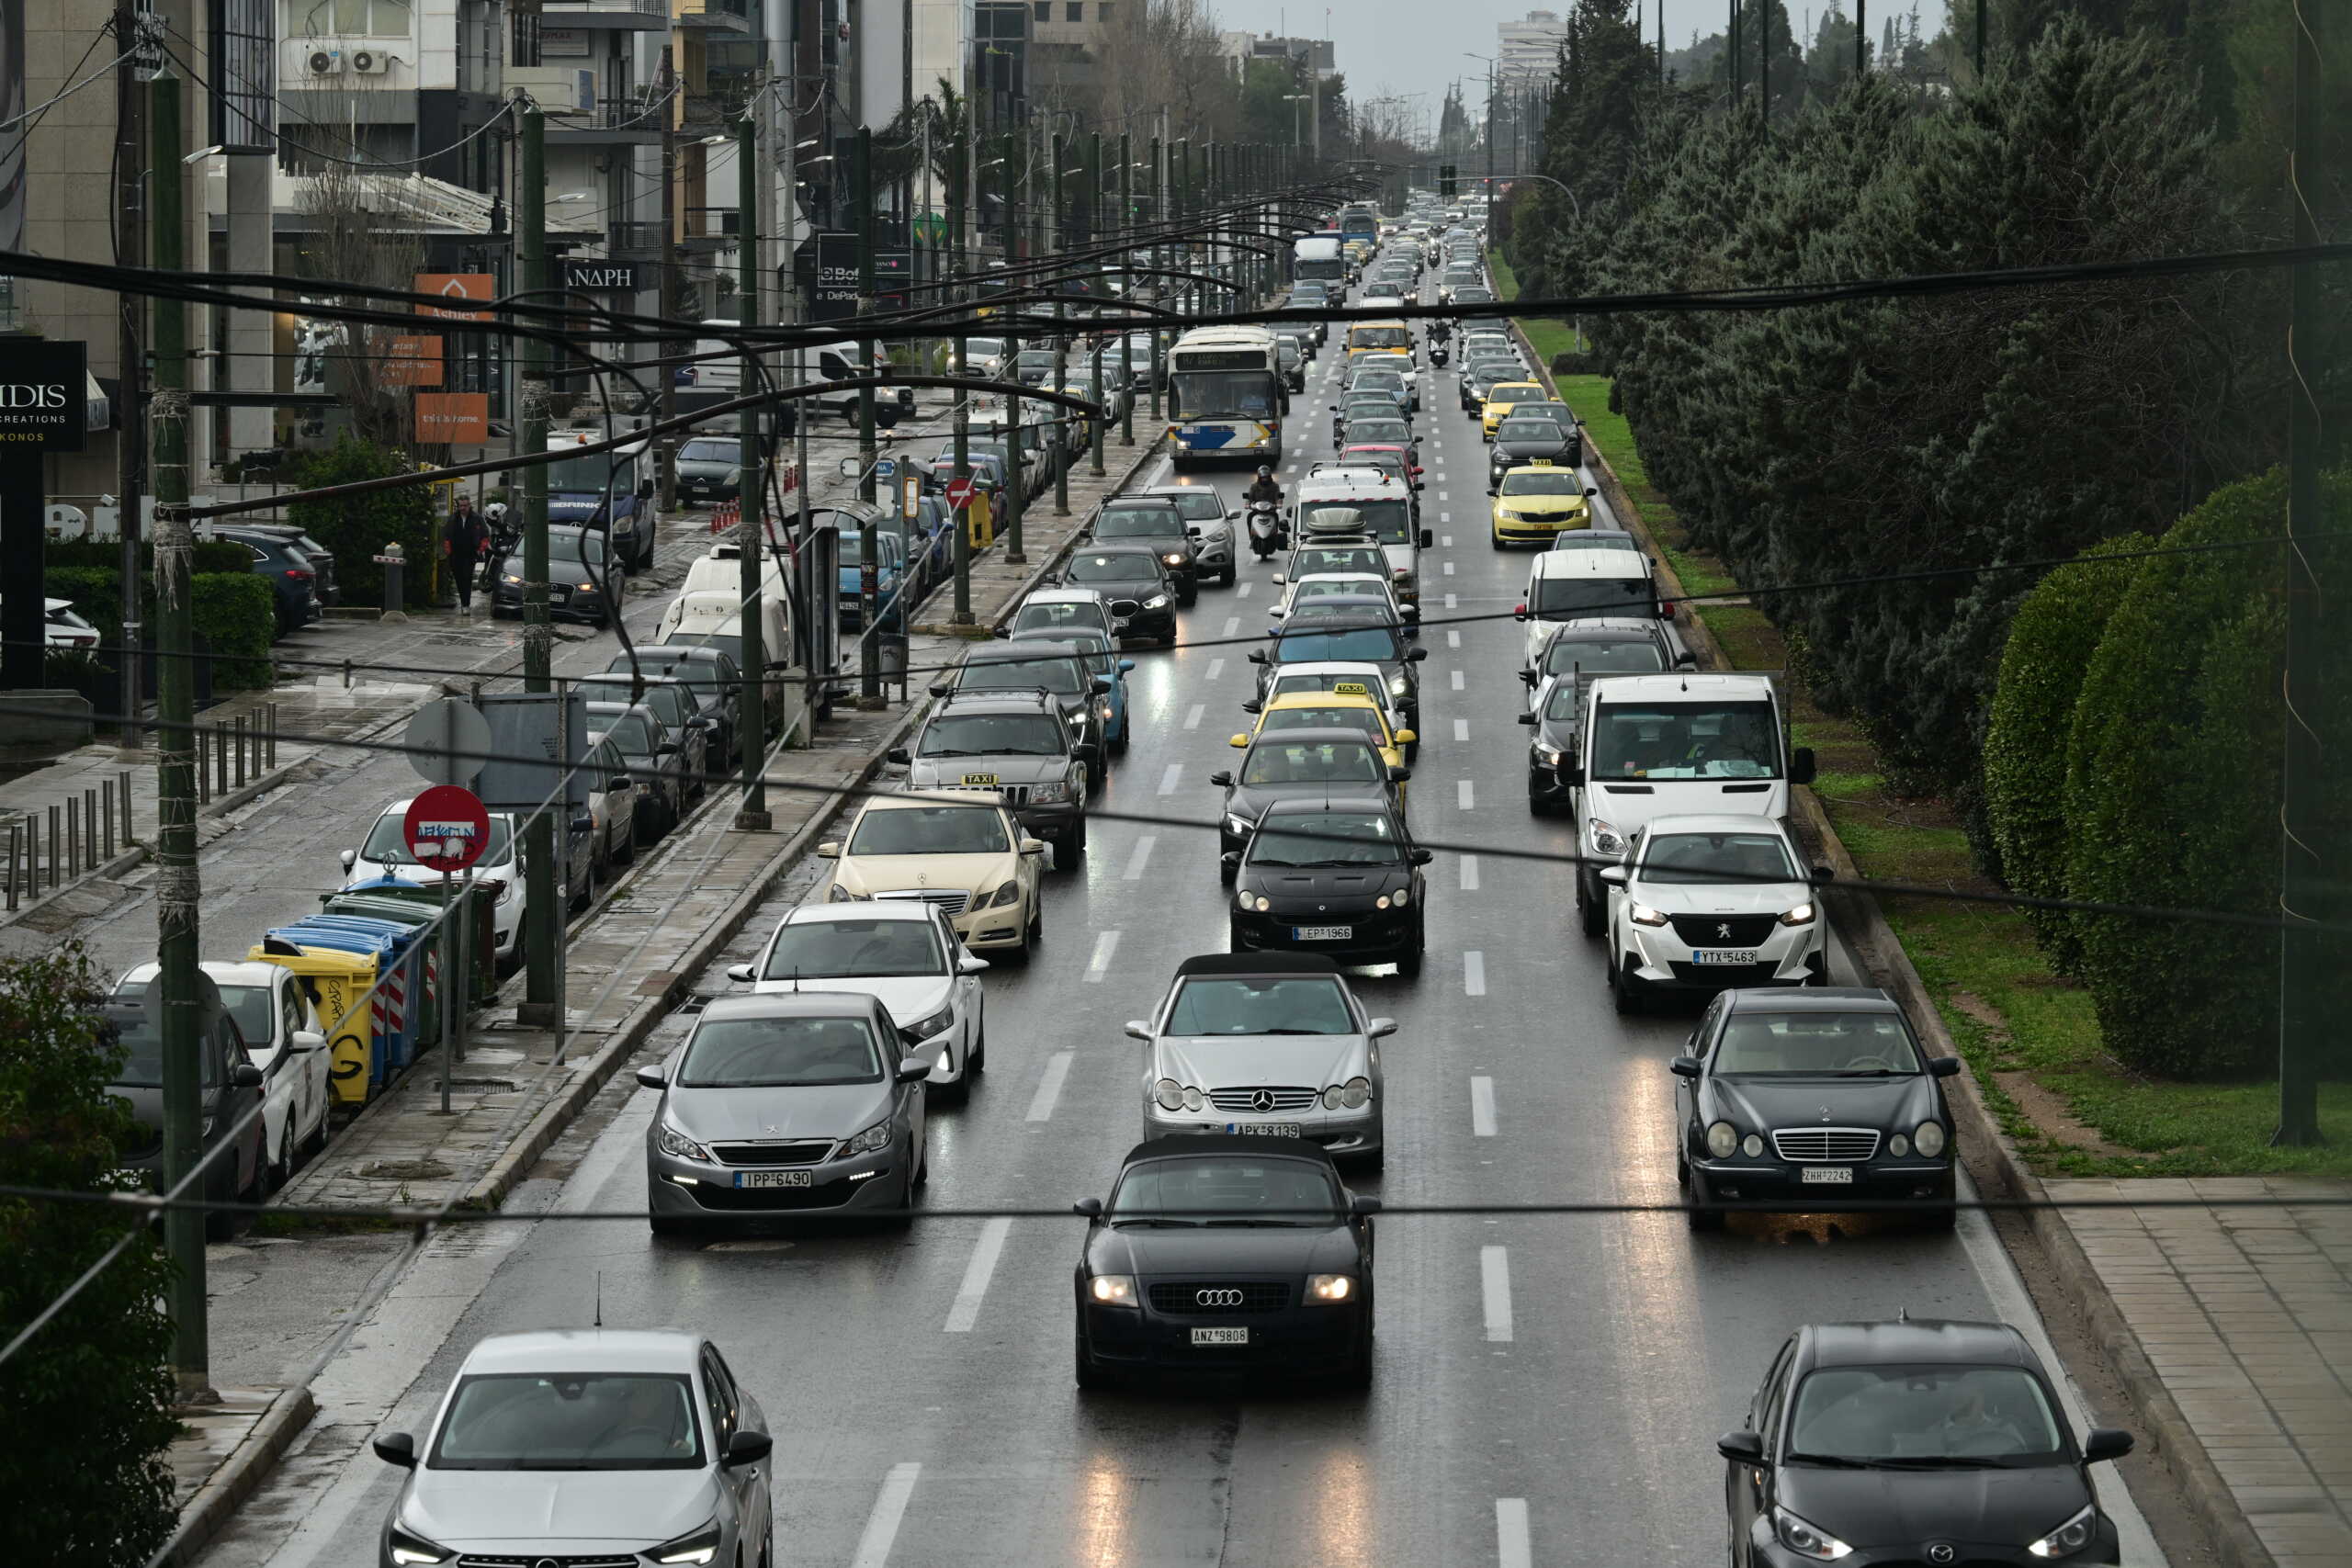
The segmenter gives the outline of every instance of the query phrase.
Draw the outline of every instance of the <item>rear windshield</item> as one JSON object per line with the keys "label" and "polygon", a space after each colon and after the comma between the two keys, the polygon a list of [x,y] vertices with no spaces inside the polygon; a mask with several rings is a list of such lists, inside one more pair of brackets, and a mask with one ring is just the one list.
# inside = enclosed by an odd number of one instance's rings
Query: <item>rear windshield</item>
{"label": "rear windshield", "polygon": [[1366,662],[1393,661],[1401,658],[1395,635],[1388,628],[1374,626],[1297,633],[1276,638],[1272,658],[1278,663],[1317,662]]}
{"label": "rear windshield", "polygon": [[1095,529],[1096,536],[1107,538],[1155,536],[1161,537],[1182,534],[1183,516],[1170,509],[1152,508],[1128,508],[1105,511],[1098,520]]}
{"label": "rear windshield", "polygon": [[1239,782],[1246,786],[1331,782],[1376,785],[1385,781],[1385,770],[1376,752],[1369,745],[1334,742],[1302,744],[1262,739],[1252,746]]}
{"label": "rear windshield", "polygon": [[1282,708],[1270,711],[1265,715],[1261,732],[1303,729],[1358,729],[1378,743],[1386,739],[1378,714],[1370,708],[1351,705],[1332,707]]}
{"label": "rear windshield", "polygon": [[1072,557],[1067,575],[1074,582],[1156,581],[1159,575],[1154,557],[1125,552],[1116,554],[1079,554]]}
{"label": "rear windshield", "polygon": [[1048,659],[996,660],[967,664],[958,685],[969,690],[1033,690],[1040,688],[1064,696],[1084,691],[1085,677],[1079,661],[1069,658]]}
{"label": "rear windshield", "polygon": [[1097,604],[1064,602],[1025,604],[1017,614],[1011,629],[1016,633],[1035,628],[1059,629],[1078,627],[1100,628],[1106,625],[1107,611]]}
{"label": "rear windshield", "polygon": [[777,932],[764,963],[763,979],[798,979],[899,977],[942,974],[945,963],[932,919],[828,919],[784,925]]}
{"label": "rear windshield", "polygon": [[1645,639],[1601,640],[1564,639],[1554,643],[1546,652],[1542,671],[1543,675],[1563,674],[1574,670],[1587,673],[1656,672],[1667,668],[1657,643]]}
{"label": "rear windshield", "polygon": [[[407,850],[403,829],[404,813],[389,812],[379,818],[359,852],[359,859],[383,864],[418,864]],[[507,860],[511,842],[511,817],[494,813],[490,816],[490,844],[476,865],[495,865]]]}
{"label": "rear windshield", "polygon": [[1622,614],[1630,610],[1637,614],[1652,614],[1655,606],[1655,589],[1645,575],[1605,578],[1566,577],[1542,579],[1534,586],[1529,612],[1544,619],[1570,619],[1579,615]]}
{"label": "rear windshield", "polygon": [[964,854],[1003,852],[1011,848],[999,813],[994,808],[942,806],[906,807],[866,811],[856,826],[846,852],[851,855]]}

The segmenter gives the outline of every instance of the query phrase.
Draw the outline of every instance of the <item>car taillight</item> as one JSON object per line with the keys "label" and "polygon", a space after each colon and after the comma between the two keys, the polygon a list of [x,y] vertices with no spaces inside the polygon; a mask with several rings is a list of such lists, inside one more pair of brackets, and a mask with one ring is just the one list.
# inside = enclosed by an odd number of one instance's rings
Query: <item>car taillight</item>
{"label": "car taillight", "polygon": [[312,579],[313,574],[307,570],[288,568],[284,570],[283,575],[289,580],[307,581]]}
{"label": "car taillight", "polygon": [[1660,617],[1668,619],[1675,618],[1675,610],[1673,601],[1661,601],[1659,610]]}

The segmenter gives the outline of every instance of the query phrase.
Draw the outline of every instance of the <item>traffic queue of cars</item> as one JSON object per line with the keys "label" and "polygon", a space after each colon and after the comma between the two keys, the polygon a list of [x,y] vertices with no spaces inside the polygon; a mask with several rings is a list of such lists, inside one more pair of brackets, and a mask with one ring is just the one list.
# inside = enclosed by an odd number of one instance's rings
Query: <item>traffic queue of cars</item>
{"label": "traffic queue of cars", "polygon": [[[1417,609],[1421,530],[1408,396],[1384,383],[1375,420],[1405,425],[1396,465],[1322,468],[1298,487],[1254,691],[1224,786],[1217,862],[1232,891],[1225,950],[1182,958],[1155,1007],[1124,1027],[1144,1047],[1138,1142],[1103,1190],[1074,1205],[1087,1225],[1071,1274],[1074,1382],[1083,1390],[1142,1374],[1297,1373],[1363,1387],[1375,1371],[1374,1197],[1351,1191],[1342,1170],[1380,1171],[1388,1147],[1382,1046],[1398,1024],[1366,1009],[1348,971],[1389,963],[1409,980],[1421,969],[1430,858],[1408,827],[1408,763],[1422,742]],[[1639,547],[1593,526],[1574,415],[1492,353],[1460,372],[1482,379],[1481,423],[1506,446],[1493,475],[1495,546],[1540,541],[1519,609],[1531,809],[1573,813],[1580,857],[1570,923],[1597,942],[1623,1010],[1679,992],[1698,1000],[1698,1022],[1671,1063],[1678,1168],[1694,1230],[1723,1225],[1728,1202],[1813,1210],[1865,1197],[1905,1199],[1939,1228],[1953,1224],[1955,1151],[1943,1083],[1959,1064],[1929,1056],[1895,1000],[1829,981],[1819,880],[1788,831],[1788,788],[1811,773],[1770,678],[1695,672]],[[1046,879],[1086,855],[1086,809],[1126,734],[1127,644],[1173,641],[1204,581],[1233,582],[1232,522],[1211,490],[1175,487],[1106,502],[1058,574],[939,683],[891,788],[865,798],[817,852],[832,866],[820,896],[791,911],[662,1063],[637,1075],[662,1097],[644,1137],[652,1229],[663,1235],[719,1221],[867,1213],[904,1224],[928,1176],[927,1105],[964,1095],[987,1066],[986,969],[1030,954],[1045,935]],[[1927,1320],[1801,1326],[1772,1358],[1740,1428],[1719,1440],[1733,1563],[1879,1562],[2113,1562],[2117,1539],[2087,1467],[2130,1451],[2128,1434],[2096,1429],[2077,1443],[2047,1370],[2013,1327]],[[718,1347],[691,1334],[600,1330],[492,1336],[469,1356],[423,1435],[380,1434],[376,1452],[410,1473],[385,1523],[385,1562],[526,1562],[556,1527],[492,1530],[466,1472],[660,1469],[638,1529],[596,1531],[620,1562],[772,1562],[775,1513],[755,1469],[770,1450],[758,1401],[737,1384]],[[1484,290],[1475,240],[1431,243],[1454,298]]]}

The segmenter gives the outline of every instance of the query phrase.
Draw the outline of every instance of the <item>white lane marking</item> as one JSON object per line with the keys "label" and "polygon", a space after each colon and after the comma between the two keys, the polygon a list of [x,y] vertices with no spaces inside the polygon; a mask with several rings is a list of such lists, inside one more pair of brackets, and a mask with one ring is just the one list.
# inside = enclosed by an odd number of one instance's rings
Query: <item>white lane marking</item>
{"label": "white lane marking", "polygon": [[1441,536],[1441,545],[1446,547],[1452,547],[1453,544],[1453,537],[1450,533]]}
{"label": "white lane marking", "polygon": [[1237,597],[1249,597],[1254,586],[1254,581],[1246,581],[1239,584],[1236,591]]}
{"label": "white lane marking", "polygon": [[1465,994],[1474,997],[1486,995],[1486,981],[1482,951],[1472,950],[1464,953]]}
{"label": "white lane marking", "polygon": [[1211,660],[1204,675],[1205,680],[1214,681],[1220,677],[1226,662],[1221,657]]}
{"label": "white lane marking", "polygon": [[1460,669],[1451,671],[1451,685],[1453,690],[1461,691],[1464,689],[1464,673]]}
{"label": "white lane marking", "polygon": [[1510,1275],[1507,1248],[1501,1246],[1481,1247],[1481,1275],[1486,1336],[1488,1342],[1511,1342],[1513,1331]]}
{"label": "white lane marking", "polygon": [[1182,763],[1170,763],[1165,769],[1157,792],[1162,796],[1172,795],[1178,786],[1183,771]]}
{"label": "white lane marking", "polygon": [[1113,960],[1118,946],[1122,933],[1118,929],[1100,931],[1084,978],[1088,983],[1100,983]]}
{"label": "white lane marking", "polygon": [[1145,835],[1138,839],[1123,873],[1123,879],[1133,881],[1141,878],[1156,842],[1156,836]]}
{"label": "white lane marking", "polygon": [[1496,1102],[1492,1077],[1487,1076],[1475,1076],[1470,1079],[1474,1136],[1489,1137],[1496,1135]]}
{"label": "white lane marking", "polygon": [[1240,625],[1239,617],[1228,617],[1224,624],[1221,635],[1225,637],[1230,638],[1236,636]]}
{"label": "white lane marking", "polygon": [[1182,726],[1186,729],[1197,729],[1204,716],[1205,705],[1195,704],[1189,708]]}
{"label": "white lane marking", "polygon": [[1037,1089],[1026,1112],[1025,1120],[1034,1122],[1050,1120],[1071,1065],[1074,1052],[1063,1051],[1052,1055],[1048,1058]]}
{"label": "white lane marking", "polygon": [[1467,778],[1457,781],[1457,807],[1467,812],[1475,808],[1475,797],[1474,782]]}
{"label": "white lane marking", "polygon": [[1447,632],[1448,648],[1453,649],[1457,649],[1462,646],[1459,629],[1449,628]]}
{"label": "white lane marking", "polygon": [[1475,891],[1480,888],[1480,870],[1477,857],[1473,854],[1459,855],[1460,891]]}
{"label": "white lane marking", "polygon": [[893,1465],[886,1476],[854,1556],[850,1568],[885,1568],[922,1468],[920,1463],[910,1461]]}
{"label": "white lane marking", "polygon": [[[1440,519],[1441,524],[1450,524],[1451,520],[1450,511],[1441,511]],[[1450,546],[1452,542],[1451,536],[1446,536],[1445,543]]]}
{"label": "white lane marking", "polygon": [[1438,500],[1442,502],[1447,502],[1450,498],[1448,492],[1442,491],[1438,492]]}
{"label": "white lane marking", "polygon": [[1456,717],[1453,721],[1453,738],[1458,742],[1465,741],[1469,739],[1467,720]]}
{"label": "white lane marking", "polygon": [[1532,1560],[1528,1521],[1528,1505],[1524,1498],[1498,1498],[1495,1506],[1498,1568],[1532,1568]]}
{"label": "white lane marking", "polygon": [[1453,575],[1455,571],[1455,563],[1449,559],[1442,563],[1444,575]]}
{"label": "white lane marking", "polygon": [[1453,610],[1458,607],[1457,598],[1455,594],[1450,592],[1445,594],[1445,609]]}
{"label": "white lane marking", "polygon": [[953,1333],[971,1332],[1007,1237],[1011,1223],[1010,1217],[996,1217],[985,1223],[945,1323],[945,1331]]}

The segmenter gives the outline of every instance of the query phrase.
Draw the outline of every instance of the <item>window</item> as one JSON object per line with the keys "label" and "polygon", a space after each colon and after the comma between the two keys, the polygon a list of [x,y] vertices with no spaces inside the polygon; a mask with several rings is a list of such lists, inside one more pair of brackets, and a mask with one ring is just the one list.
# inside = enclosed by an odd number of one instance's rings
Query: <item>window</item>
{"label": "window", "polygon": [[1905,1021],[1897,1014],[1858,1011],[1775,1014],[1740,1013],[1730,1019],[1715,1049],[1713,1071],[1731,1075],[1785,1074],[1814,1076],[1916,1074],[1921,1070],[1919,1058]]}
{"label": "window", "polygon": [[1035,0],[1034,9],[1036,21],[1043,23],[1051,21],[1051,0]]}
{"label": "window", "polygon": [[1082,23],[1084,8],[1082,0],[1068,0],[1065,16],[1069,23]]}
{"label": "window", "polygon": [[623,1373],[480,1374],[461,1381],[426,1463],[435,1470],[628,1470],[702,1468],[702,1446],[688,1379],[681,1375]]}
{"label": "window", "polygon": [[876,918],[815,921],[785,925],[777,933],[766,961],[763,978],[815,980],[847,977],[903,977],[941,975],[946,966],[934,926],[929,921]]}
{"label": "window", "polygon": [[723,1449],[734,1427],[730,1390],[712,1354],[707,1350],[700,1359],[704,1398],[717,1446]]}
{"label": "window", "polygon": [[1786,1460],[1801,1463],[1808,1454],[1863,1461],[1958,1459],[1996,1464],[2053,1463],[2063,1456],[2064,1439],[2041,1384],[2032,1374],[2016,1366],[1841,1366],[1813,1371],[1799,1385]]}
{"label": "window", "polygon": [[1330,978],[1293,979],[1240,977],[1210,979],[1193,976],[1182,981],[1163,1031],[1171,1035],[1343,1034],[1354,1033],[1355,1025],[1339,984]]}
{"label": "window", "polygon": [[411,0],[322,0],[311,9],[306,26],[315,28],[323,12],[331,23],[327,30],[337,36],[405,38],[411,36],[413,26]]}
{"label": "window", "polygon": [[1001,854],[1013,847],[1007,835],[1001,812],[987,807],[912,807],[867,810],[856,825],[846,852],[851,856],[916,854]]}
{"label": "window", "polygon": [[725,1089],[834,1086],[883,1081],[883,1066],[867,1018],[824,1016],[707,1019],[691,1038],[680,1066],[676,1085],[685,1089]]}

